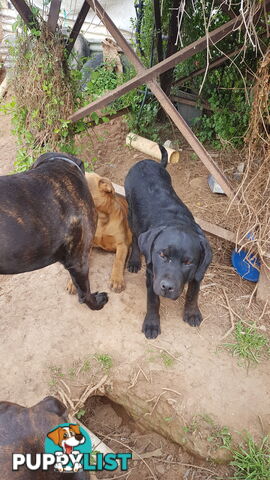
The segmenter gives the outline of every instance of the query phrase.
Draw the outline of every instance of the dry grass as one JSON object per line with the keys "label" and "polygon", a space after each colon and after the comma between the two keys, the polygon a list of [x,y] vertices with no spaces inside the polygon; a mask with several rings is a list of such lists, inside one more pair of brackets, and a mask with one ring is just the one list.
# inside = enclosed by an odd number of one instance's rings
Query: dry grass
{"label": "dry grass", "polygon": [[64,43],[59,34],[51,35],[44,24],[39,35],[23,35],[19,37],[16,52],[16,62],[14,68],[13,87],[17,108],[17,133],[21,134],[20,142],[30,156],[33,149],[45,147],[58,150],[61,143],[71,135],[73,126],[67,120],[70,114],[75,111],[76,95],[74,91],[74,83],[68,68],[64,53]]}
{"label": "dry grass", "polygon": [[[262,259],[265,254],[270,252],[270,133],[269,131],[270,119],[268,99],[270,87],[270,49],[268,49],[263,58],[259,66],[253,93],[253,102],[251,111],[249,128],[245,140],[245,155],[246,161],[245,174],[236,194],[238,205],[238,209],[240,220],[237,232],[238,243],[242,240],[246,239],[246,249],[255,251]],[[247,239],[247,234],[252,237]]]}

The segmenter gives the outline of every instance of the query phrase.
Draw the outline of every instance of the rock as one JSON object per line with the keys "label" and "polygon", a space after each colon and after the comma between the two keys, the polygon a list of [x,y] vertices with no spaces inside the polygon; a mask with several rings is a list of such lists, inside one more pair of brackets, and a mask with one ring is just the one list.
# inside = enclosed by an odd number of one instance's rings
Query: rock
{"label": "rock", "polygon": [[224,192],[220,185],[217,182],[213,176],[214,175],[209,175],[208,178],[208,184],[210,188],[210,189],[213,193],[224,194]]}

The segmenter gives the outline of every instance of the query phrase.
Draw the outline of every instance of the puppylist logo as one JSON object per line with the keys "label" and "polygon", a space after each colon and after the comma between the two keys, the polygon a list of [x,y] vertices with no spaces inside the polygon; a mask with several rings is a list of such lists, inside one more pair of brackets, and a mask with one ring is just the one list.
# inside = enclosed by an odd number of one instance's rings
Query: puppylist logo
{"label": "puppylist logo", "polygon": [[97,452],[92,452],[92,444],[90,436],[83,427],[73,423],[66,423],[58,425],[47,434],[44,447],[45,453],[29,454],[20,454],[14,453],[12,456],[12,467],[13,471],[17,471],[24,465],[29,471],[39,471],[37,470],[47,471],[51,468],[58,472],[69,473],[84,471],[114,471],[119,468],[122,471],[128,471],[128,460],[132,458],[132,453],[110,453],[104,454]]}

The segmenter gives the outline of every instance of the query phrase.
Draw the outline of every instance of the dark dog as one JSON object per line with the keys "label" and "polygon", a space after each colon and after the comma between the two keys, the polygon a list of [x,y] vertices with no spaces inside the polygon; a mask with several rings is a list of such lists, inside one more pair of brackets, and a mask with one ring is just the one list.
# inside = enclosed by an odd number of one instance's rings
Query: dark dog
{"label": "dark dog", "polygon": [[[28,480],[32,479],[39,480],[58,480],[67,478],[66,473],[60,474],[52,469],[46,472],[38,471],[31,472],[23,466],[16,472],[12,472],[12,453],[44,453],[44,441],[49,431],[57,425],[69,422],[66,408],[60,401],[53,397],[47,397],[29,409],[13,403],[7,402],[0,402],[0,464],[1,480],[8,480],[12,479],[23,480]],[[73,480],[86,480],[90,478],[86,472],[72,473],[68,475],[68,479]]]}
{"label": "dark dog", "polygon": [[185,284],[188,283],[184,314],[184,321],[193,326],[198,326],[203,320],[197,304],[200,283],[212,258],[210,246],[202,230],[195,222],[191,213],[175,193],[171,183],[171,178],[166,169],[168,157],[165,147],[160,147],[162,154],[161,165],[152,160],[144,160],[139,162],[130,169],[125,181],[125,190],[129,207],[128,220],[133,235],[132,250],[128,264],[129,271],[137,272],[141,267],[140,252],[144,254],[147,265],[146,279],[147,291],[147,313],[143,325],[142,330],[147,338],[156,338],[160,332],[159,296],[167,297],[174,300],[178,298],[183,290]]}
{"label": "dark dog", "polygon": [[36,270],[60,261],[69,272],[78,293],[80,302],[85,303],[92,309],[101,309],[108,300],[107,293],[91,293],[88,276],[89,270],[88,257],[96,229],[97,215],[92,198],[85,179],[83,163],[77,158],[67,154],[57,153],[48,153],[40,156],[29,171],[13,175],[0,177],[0,274],[13,274]]}

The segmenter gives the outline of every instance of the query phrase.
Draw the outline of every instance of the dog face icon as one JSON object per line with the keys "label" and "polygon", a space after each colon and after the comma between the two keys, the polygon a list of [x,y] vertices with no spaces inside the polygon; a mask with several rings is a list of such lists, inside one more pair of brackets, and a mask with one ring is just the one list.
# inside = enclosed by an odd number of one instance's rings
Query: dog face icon
{"label": "dog face icon", "polygon": [[73,452],[73,448],[85,442],[85,439],[80,430],[80,426],[71,424],[66,427],[59,427],[47,435],[54,443],[62,448],[64,453],[69,455]]}
{"label": "dog face icon", "polygon": [[[80,453],[77,451],[73,451],[73,448],[79,446],[85,442],[85,438],[82,434],[78,425],[70,425],[66,427],[59,427],[48,434],[47,437],[51,439],[54,443],[63,449],[63,453],[68,455],[75,454],[73,455]],[[78,462],[75,462],[73,466],[68,465],[64,467],[61,463],[55,463],[55,469],[61,472],[65,471],[69,472],[72,471],[77,472],[82,469],[82,465]]]}

